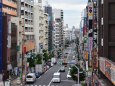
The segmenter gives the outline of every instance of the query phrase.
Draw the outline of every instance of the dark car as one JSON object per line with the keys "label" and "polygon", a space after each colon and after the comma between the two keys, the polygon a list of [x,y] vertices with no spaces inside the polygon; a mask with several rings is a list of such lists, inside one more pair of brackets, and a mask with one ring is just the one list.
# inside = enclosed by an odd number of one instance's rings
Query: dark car
{"label": "dark car", "polygon": [[37,79],[38,78],[40,77],[40,73],[35,73]]}

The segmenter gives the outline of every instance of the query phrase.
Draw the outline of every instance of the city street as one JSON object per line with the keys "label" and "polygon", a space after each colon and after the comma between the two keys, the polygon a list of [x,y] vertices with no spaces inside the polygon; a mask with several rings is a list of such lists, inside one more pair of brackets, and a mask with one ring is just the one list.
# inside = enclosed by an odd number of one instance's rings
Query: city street
{"label": "city street", "polygon": [[[67,79],[67,75],[69,67],[65,67],[65,72],[61,72],[61,82],[59,83],[53,83],[52,81],[52,77],[55,72],[58,72],[61,66],[62,65],[59,64],[55,65],[49,69],[46,73],[43,74],[40,78],[36,79],[36,82],[34,83],[29,83],[25,85],[27,86],[31,86],[32,85],[37,86],[35,85],[40,86],[40,85],[43,86],[71,86],[76,83],[74,82],[76,81],[70,80]],[[67,48],[65,51],[68,52],[67,57],[68,57],[68,61],[69,61],[73,58],[70,58],[74,55],[72,51],[72,47]]]}

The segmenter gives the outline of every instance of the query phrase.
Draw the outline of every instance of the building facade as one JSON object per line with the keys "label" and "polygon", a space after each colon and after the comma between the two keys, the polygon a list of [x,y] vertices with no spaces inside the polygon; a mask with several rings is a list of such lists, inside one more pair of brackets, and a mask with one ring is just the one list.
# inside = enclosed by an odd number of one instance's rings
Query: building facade
{"label": "building facade", "polygon": [[54,27],[53,34],[53,38],[54,42],[53,40],[54,49],[58,50],[61,49],[62,49],[63,45],[63,40],[64,42],[63,37],[63,27],[64,29],[63,24],[63,10],[59,9],[53,9],[54,21]]}
{"label": "building facade", "polygon": [[52,51],[52,37],[53,25],[53,20],[52,7],[50,6],[45,6],[45,10],[44,8],[46,14],[47,12],[48,15],[48,24],[49,22],[48,31],[48,51]]}
{"label": "building facade", "polygon": [[[20,69],[22,62],[22,47],[23,43],[22,45],[23,37],[23,33],[24,35],[23,28],[24,30],[23,26],[24,28],[24,22],[23,24],[24,20],[19,17],[11,17],[11,22],[16,24],[17,28],[17,31],[15,33],[17,34],[17,38],[16,41],[17,39],[16,46],[14,49],[17,51],[16,55],[17,53],[16,58],[17,56],[16,60],[18,60],[13,62],[17,62],[17,66],[15,63],[11,63],[15,65],[15,67],[19,67]],[[13,37],[15,37],[14,35]],[[13,51],[12,53],[14,53]],[[14,58],[13,56],[12,58]]]}
{"label": "building facade", "polygon": [[15,0],[2,0],[3,6],[2,7],[2,11],[7,14],[13,16],[17,16],[17,1]]}
{"label": "building facade", "polygon": [[23,44],[23,50],[25,48],[26,49],[26,53],[30,53],[35,52],[35,42],[34,31],[33,24],[34,20],[33,16],[34,10],[33,8],[34,4],[34,0],[21,0],[21,10],[20,14],[21,12],[21,17],[24,21],[24,30],[25,42]]}
{"label": "building facade", "polygon": [[36,53],[42,53],[43,49],[48,50],[48,14],[44,12],[44,10],[42,8],[42,1],[38,2],[37,0],[34,5],[34,27],[35,31],[34,29],[35,36],[36,46]]}
{"label": "building facade", "polygon": [[115,5],[115,1],[113,0],[88,0],[88,3],[84,11],[84,16],[83,14],[82,19],[80,23],[80,50],[79,52],[83,53],[83,58],[86,71],[88,71],[89,67],[93,68],[92,69],[91,74],[91,78],[93,79],[88,80],[88,83],[92,84],[92,86],[114,86],[115,84],[115,78],[113,77],[115,74],[115,61],[114,56],[115,54],[113,53],[114,51],[114,23],[115,25],[114,19],[115,21],[114,17],[115,11],[113,10]]}

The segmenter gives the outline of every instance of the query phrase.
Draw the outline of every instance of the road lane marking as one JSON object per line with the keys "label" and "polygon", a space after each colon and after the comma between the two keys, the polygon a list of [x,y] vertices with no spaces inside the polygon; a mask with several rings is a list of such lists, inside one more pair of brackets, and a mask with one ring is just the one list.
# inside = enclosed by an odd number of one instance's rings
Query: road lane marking
{"label": "road lane marking", "polygon": [[[51,79],[50,84],[49,82],[48,86],[52,86],[51,85],[53,79]],[[57,72],[59,72],[59,71],[61,67],[60,66]]]}
{"label": "road lane marking", "polygon": [[[52,67],[48,69],[43,75],[45,74],[50,70],[51,70]],[[38,78],[39,80],[42,76],[42,75]]]}
{"label": "road lane marking", "polygon": [[67,82],[75,82],[72,80],[62,80],[60,81]]}
{"label": "road lane marking", "polygon": [[51,79],[50,83],[47,85],[50,86],[50,84],[51,84],[53,79]]}
{"label": "road lane marking", "polygon": [[48,69],[45,73],[45,74],[53,68],[51,66],[50,69]]}

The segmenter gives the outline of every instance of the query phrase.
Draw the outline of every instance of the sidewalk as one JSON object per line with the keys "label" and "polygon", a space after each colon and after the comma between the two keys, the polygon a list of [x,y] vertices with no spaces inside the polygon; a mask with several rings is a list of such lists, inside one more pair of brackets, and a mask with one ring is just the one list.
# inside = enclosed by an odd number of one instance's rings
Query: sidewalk
{"label": "sidewalk", "polygon": [[19,83],[19,77],[13,80],[11,80],[11,86],[22,86],[21,84],[21,80],[19,85],[18,83],[17,85],[17,80]]}
{"label": "sidewalk", "polygon": [[0,86],[4,86],[4,84],[1,80],[0,82]]}
{"label": "sidewalk", "polygon": [[12,81],[11,82],[11,86],[17,86],[17,78]]}

